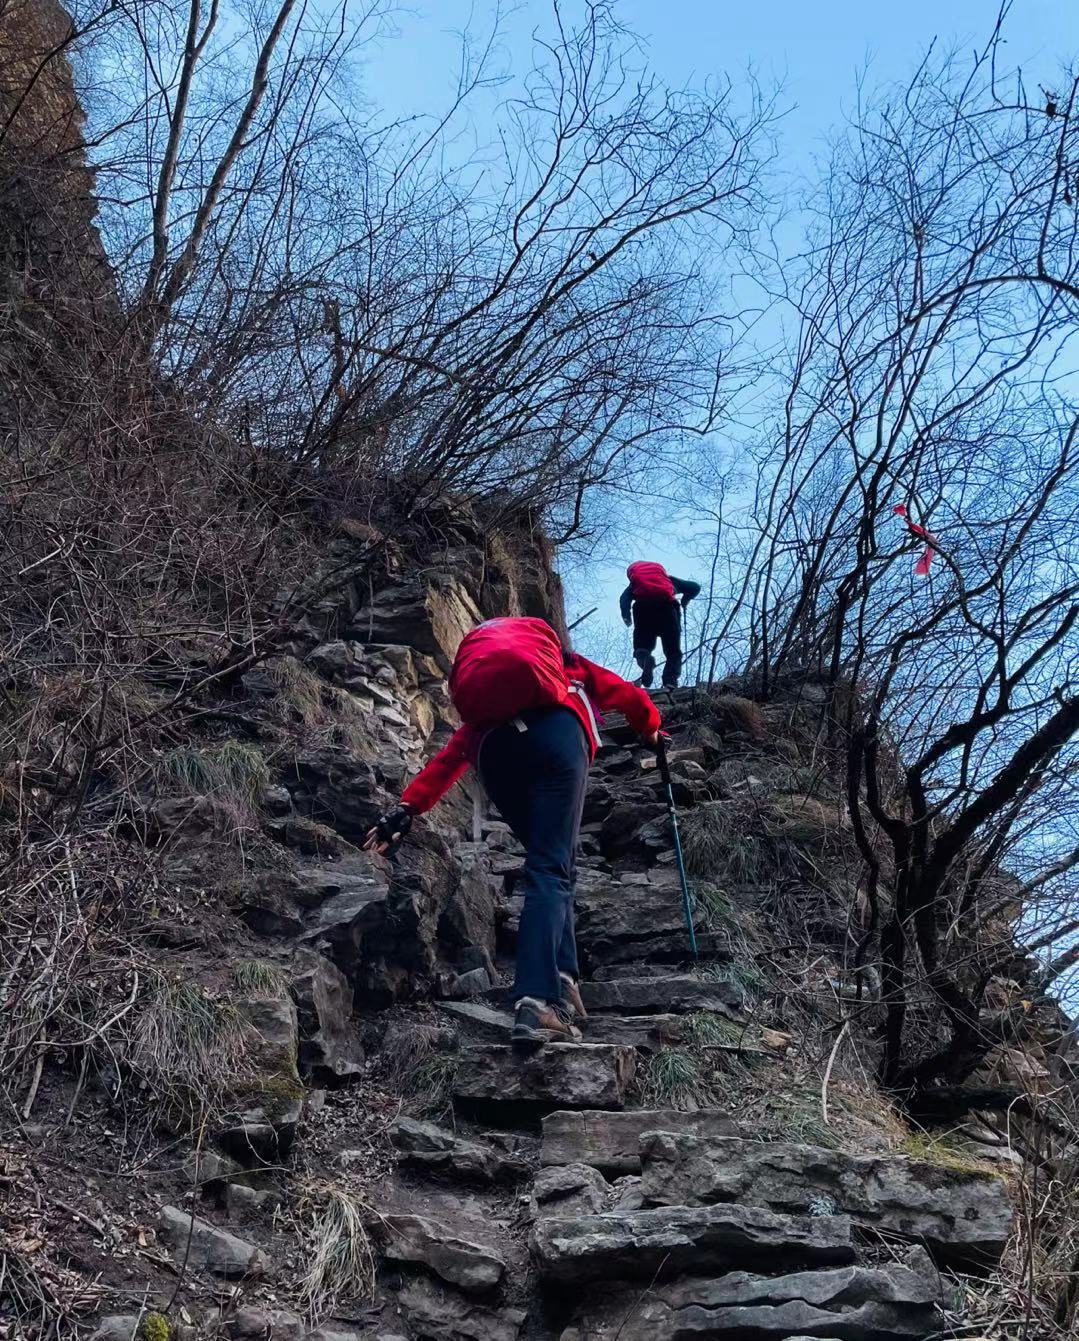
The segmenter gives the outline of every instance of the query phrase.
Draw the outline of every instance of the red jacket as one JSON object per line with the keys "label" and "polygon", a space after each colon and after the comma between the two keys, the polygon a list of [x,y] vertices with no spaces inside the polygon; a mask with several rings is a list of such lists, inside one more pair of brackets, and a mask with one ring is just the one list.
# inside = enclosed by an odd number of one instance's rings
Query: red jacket
{"label": "red jacket", "polygon": [[[602,711],[621,711],[637,734],[648,735],[660,729],[661,717],[650,697],[642,690],[602,667],[579,656],[574,656],[567,664],[567,672],[572,684],[579,685],[583,692],[570,692],[564,704],[580,717],[589,745],[590,757],[594,757],[598,743],[590,703],[594,702]],[[466,724],[458,729],[444,748],[430,760],[404,791],[400,801],[415,813],[424,813],[433,807],[470,766],[475,766],[482,741],[490,728]]]}

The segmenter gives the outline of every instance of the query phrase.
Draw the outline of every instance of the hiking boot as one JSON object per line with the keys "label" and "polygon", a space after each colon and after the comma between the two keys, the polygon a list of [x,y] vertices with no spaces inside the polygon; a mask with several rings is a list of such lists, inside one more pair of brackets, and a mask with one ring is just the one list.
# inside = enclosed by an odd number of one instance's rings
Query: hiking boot
{"label": "hiking boot", "polygon": [[559,975],[561,984],[561,1003],[571,1016],[584,1021],[588,1018],[578,984],[569,974],[560,971]]}
{"label": "hiking boot", "polygon": [[561,1003],[553,1004],[525,996],[516,1003],[512,1039],[513,1044],[540,1044],[548,1042],[577,1043],[581,1040],[581,1033],[572,1023],[568,1013]]}

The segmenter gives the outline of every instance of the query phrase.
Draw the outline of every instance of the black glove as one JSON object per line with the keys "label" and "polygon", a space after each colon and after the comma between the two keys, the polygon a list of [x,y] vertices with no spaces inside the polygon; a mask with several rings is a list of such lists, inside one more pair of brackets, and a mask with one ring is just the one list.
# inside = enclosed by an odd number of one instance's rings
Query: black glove
{"label": "black glove", "polygon": [[388,857],[395,855],[401,841],[411,829],[413,817],[409,809],[399,805],[378,820],[375,826],[375,832],[379,842],[389,844]]}
{"label": "black glove", "polygon": [[623,617],[623,621],[626,627],[632,627],[632,618]]}

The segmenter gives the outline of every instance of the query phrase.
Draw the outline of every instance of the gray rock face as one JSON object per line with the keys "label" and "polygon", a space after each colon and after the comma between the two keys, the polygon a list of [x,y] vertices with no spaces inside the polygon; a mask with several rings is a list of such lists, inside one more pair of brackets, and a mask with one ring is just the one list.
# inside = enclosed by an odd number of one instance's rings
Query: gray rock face
{"label": "gray rock face", "polygon": [[435,573],[411,582],[406,582],[375,592],[369,604],[356,613],[350,631],[353,637],[364,643],[403,645],[434,657],[446,666],[450,663],[464,634],[482,621],[482,615],[468,589],[456,578],[445,573]]}
{"label": "gray rock face", "polygon": [[532,1231],[532,1254],[541,1277],[552,1284],[577,1285],[597,1280],[650,1278],[657,1271],[668,1277],[687,1272],[703,1273],[749,1268],[777,1269],[790,1266],[846,1264],[854,1260],[850,1221],[845,1217],[814,1219],[782,1215],[756,1207],[725,1205],[701,1207],[665,1207],[581,1217],[550,1217],[537,1220]]}
{"label": "gray rock face", "polygon": [[545,1166],[578,1163],[590,1165],[611,1176],[641,1172],[640,1139],[645,1132],[691,1132],[706,1136],[735,1136],[738,1127],[728,1115],[713,1111],[690,1113],[671,1110],[632,1110],[621,1113],[595,1112],[555,1112],[543,1119],[541,1161]]}
{"label": "gray rock face", "polygon": [[611,1192],[611,1187],[598,1171],[586,1165],[571,1164],[563,1166],[541,1168],[534,1178],[530,1206],[532,1217],[546,1216],[591,1215],[603,1212],[607,1207]]}
{"label": "gray rock face", "polygon": [[992,1175],[973,1175],[896,1155],[850,1155],[801,1144],[764,1144],[719,1137],[654,1132],[641,1138],[642,1188],[646,1204],[679,1206],[748,1201],[789,1213],[805,1213],[812,1197],[824,1198],[859,1225],[924,1243],[939,1260],[984,1262],[998,1261],[1010,1232],[1013,1208],[1006,1184]]}
{"label": "gray rock face", "polygon": [[297,960],[297,971],[290,985],[296,1005],[300,1033],[299,1062],[302,1072],[319,1084],[340,1084],[359,1073],[363,1059],[363,1052],[352,1021],[353,989],[340,969],[327,958],[310,950],[301,950]]}
{"label": "gray rock face", "polygon": [[396,1120],[390,1131],[391,1139],[404,1164],[448,1177],[461,1182],[484,1184],[516,1181],[528,1173],[528,1163],[516,1156],[504,1154],[486,1143],[468,1140],[428,1122],[402,1117]]}
{"label": "gray rock face", "polygon": [[392,1260],[422,1264],[446,1281],[470,1293],[483,1293],[495,1287],[506,1269],[503,1258],[486,1246],[458,1237],[446,1224],[419,1215],[390,1213],[380,1217],[379,1223],[384,1234],[383,1254]]}
{"label": "gray rock face", "polygon": [[166,1206],[161,1209],[159,1217],[159,1231],[162,1239],[172,1248],[174,1256],[188,1252],[188,1236],[190,1232],[190,1250],[187,1258],[189,1267],[196,1270],[202,1269],[229,1278],[265,1276],[268,1269],[268,1259],[261,1249],[203,1220],[195,1218],[193,1224],[189,1213],[178,1208]]}
{"label": "gray rock face", "polygon": [[737,1272],[715,1279],[688,1279],[654,1287],[643,1296],[630,1292],[604,1300],[597,1308],[588,1308],[562,1336],[562,1341],[681,1341],[694,1337],[735,1341],[796,1341],[791,1329],[821,1341],[920,1341],[936,1332],[939,1288],[924,1259],[912,1266],[848,1267],[775,1276],[760,1276]]}
{"label": "gray rock face", "polygon": [[682,1013],[694,1010],[713,1010],[721,1013],[740,1009],[744,1003],[743,993],[736,984],[719,979],[699,978],[688,975],[632,979],[625,978],[581,984],[585,1007],[591,1010],[613,1010],[628,1013]]}
{"label": "gray rock face", "polygon": [[531,1053],[508,1046],[494,1045],[464,1049],[454,1085],[455,1098],[471,1101],[508,1102],[564,1107],[621,1108],[635,1071],[636,1053],[632,1048],[612,1045],[549,1045]]}
{"label": "gray rock face", "polygon": [[512,1308],[493,1309],[486,1307],[428,1280],[416,1279],[408,1282],[400,1291],[399,1299],[417,1341],[516,1341],[527,1316],[523,1310]]}

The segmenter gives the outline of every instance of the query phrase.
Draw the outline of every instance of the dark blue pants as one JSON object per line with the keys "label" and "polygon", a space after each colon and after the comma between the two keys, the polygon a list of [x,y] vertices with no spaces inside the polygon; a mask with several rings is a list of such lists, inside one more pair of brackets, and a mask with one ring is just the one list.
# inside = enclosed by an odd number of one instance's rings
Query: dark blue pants
{"label": "dark blue pants", "polygon": [[576,853],[590,761],[583,725],[571,709],[557,708],[525,713],[526,732],[510,722],[488,733],[479,755],[479,773],[487,793],[526,851],[524,869],[516,887],[525,894],[518,936],[514,1000],[529,996],[557,1003],[561,995],[559,970],[577,977],[578,969],[574,927],[574,898],[576,878]]}

